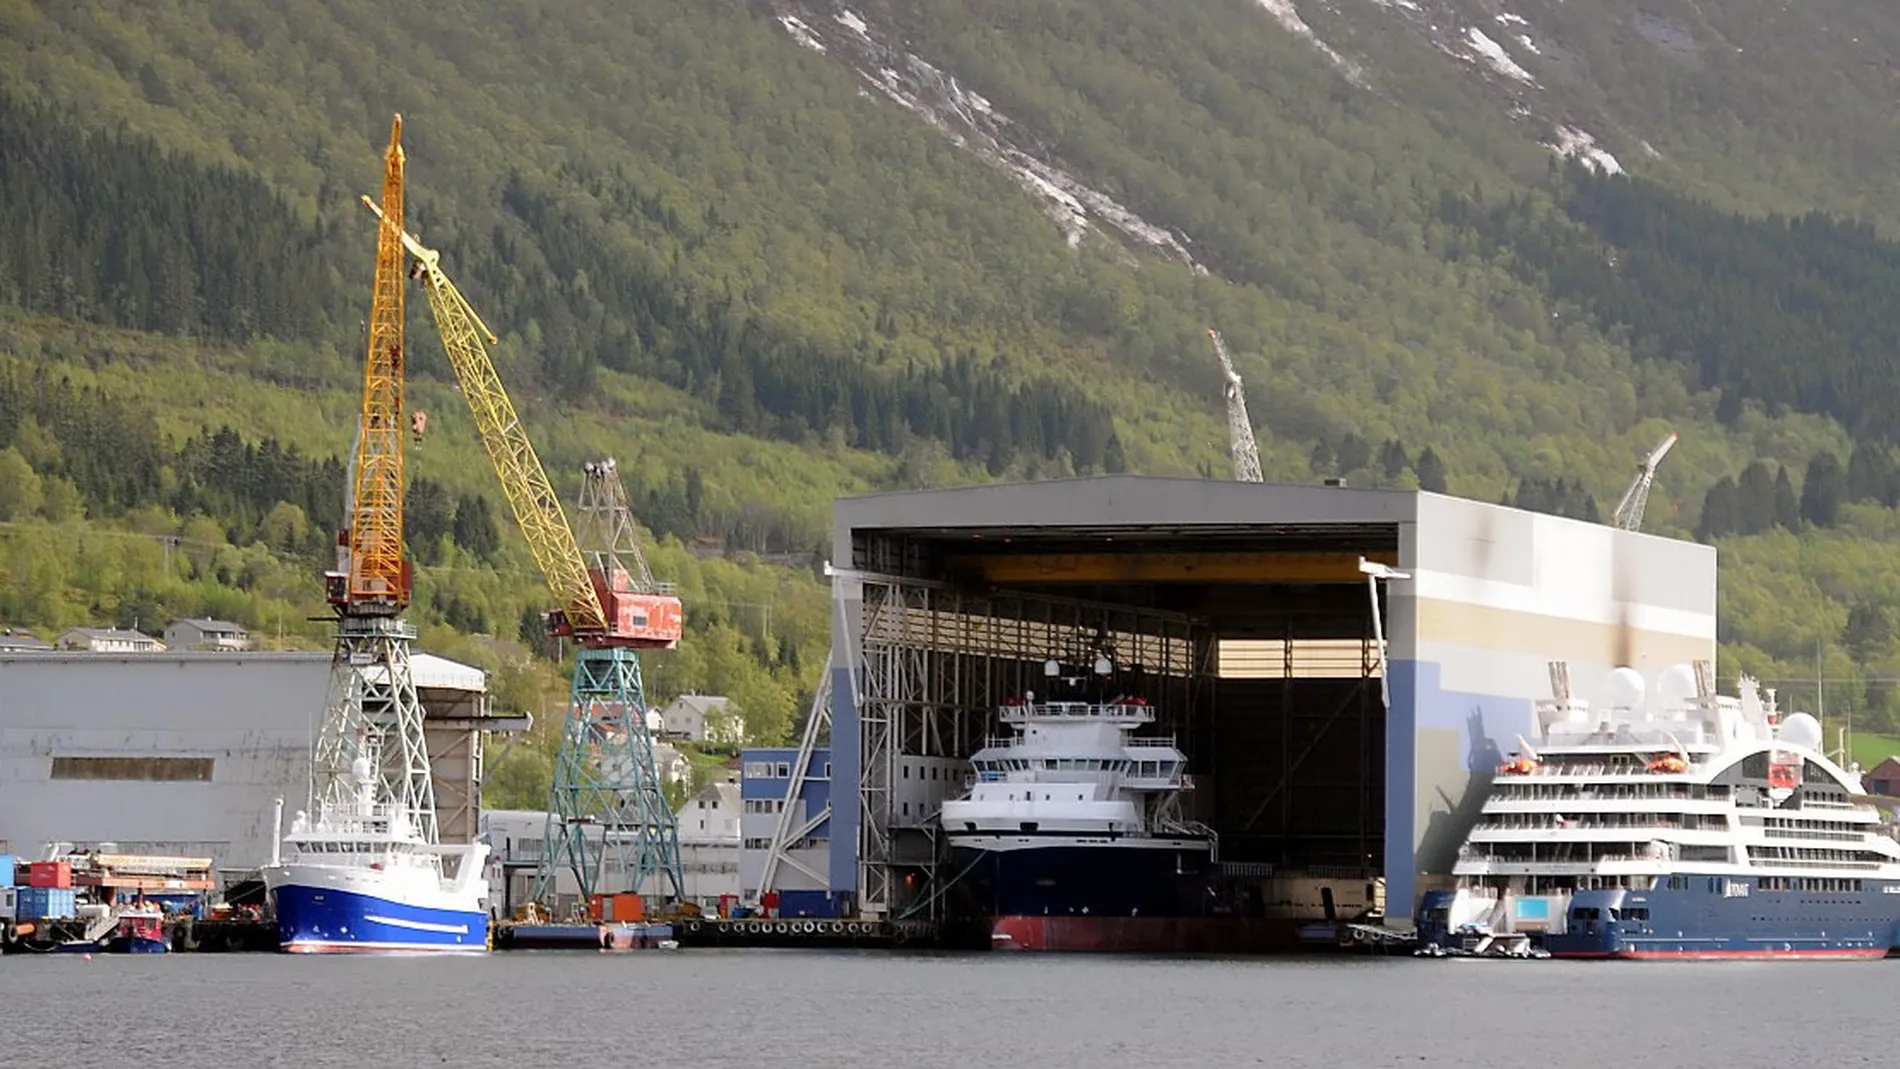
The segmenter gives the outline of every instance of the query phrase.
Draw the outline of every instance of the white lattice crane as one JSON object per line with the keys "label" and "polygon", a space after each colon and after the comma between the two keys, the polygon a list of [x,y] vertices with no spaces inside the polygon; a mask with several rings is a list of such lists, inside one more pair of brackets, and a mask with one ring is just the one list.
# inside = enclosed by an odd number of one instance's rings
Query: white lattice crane
{"label": "white lattice crane", "polygon": [[1236,481],[1262,482],[1263,476],[1254,432],[1246,406],[1242,381],[1232,362],[1220,333],[1209,327],[1208,332],[1223,370],[1225,381],[1225,394],[1235,477]]}
{"label": "white lattice crane", "polygon": [[1641,462],[1636,476],[1613,512],[1613,523],[1619,530],[1640,531],[1649,494],[1654,480],[1657,467],[1679,438],[1678,432],[1671,432]]}

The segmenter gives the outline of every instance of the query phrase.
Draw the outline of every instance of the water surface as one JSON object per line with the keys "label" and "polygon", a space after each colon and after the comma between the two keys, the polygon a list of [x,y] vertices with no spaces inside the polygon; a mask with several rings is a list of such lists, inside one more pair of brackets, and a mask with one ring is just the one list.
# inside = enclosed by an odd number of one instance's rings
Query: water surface
{"label": "water surface", "polygon": [[1524,962],[1351,958],[1193,961],[1108,957],[687,949],[677,953],[501,953],[469,959],[187,954],[137,957],[15,956],[0,958],[0,1065],[372,1067],[799,1067],[1042,1069],[1071,1066],[1492,1067],[1860,1065],[1886,1063],[1900,962]]}

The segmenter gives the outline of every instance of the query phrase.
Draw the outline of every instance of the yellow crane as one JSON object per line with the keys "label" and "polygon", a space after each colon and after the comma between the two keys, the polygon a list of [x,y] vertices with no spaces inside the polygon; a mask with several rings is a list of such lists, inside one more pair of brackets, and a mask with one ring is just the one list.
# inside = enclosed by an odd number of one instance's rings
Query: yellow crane
{"label": "yellow crane", "polygon": [[[658,786],[637,649],[675,647],[683,631],[680,600],[651,579],[641,559],[637,578],[621,564],[617,545],[607,544],[591,569],[487,351],[498,339],[440,268],[440,255],[394,224],[372,199],[361,198],[416,260],[411,275],[423,284],[439,335],[520,529],[558,605],[550,617],[552,633],[573,636],[580,644],[552,789],[536,898],[546,900],[559,866],[574,872],[583,900],[592,901],[618,871],[623,892],[642,893],[650,878],[659,876],[678,901],[684,898],[676,818]],[[614,464],[609,461],[587,466],[590,485],[611,513],[603,529],[631,534],[632,521]],[[587,834],[589,828],[601,829],[598,841]]]}

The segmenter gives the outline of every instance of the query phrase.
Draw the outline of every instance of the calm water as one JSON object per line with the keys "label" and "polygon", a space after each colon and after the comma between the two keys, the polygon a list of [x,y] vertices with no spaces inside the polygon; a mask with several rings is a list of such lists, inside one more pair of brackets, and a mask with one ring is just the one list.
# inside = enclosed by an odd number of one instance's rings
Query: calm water
{"label": "calm water", "polygon": [[478,959],[287,958],[270,955],[0,957],[0,1065],[177,1066],[529,1066],[878,1067],[1323,1066],[1329,1069],[1392,1066],[1715,1066],[1888,1064],[1900,962],[1591,963],[1324,959],[1191,962],[1110,958],[696,950],[672,954],[497,954]]}

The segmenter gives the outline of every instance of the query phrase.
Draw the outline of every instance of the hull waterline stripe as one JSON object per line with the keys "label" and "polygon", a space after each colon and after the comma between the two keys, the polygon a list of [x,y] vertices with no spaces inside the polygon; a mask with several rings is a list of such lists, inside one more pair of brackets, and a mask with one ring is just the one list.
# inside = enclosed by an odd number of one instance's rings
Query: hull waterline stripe
{"label": "hull waterline stripe", "polygon": [[467,924],[450,924],[420,921],[364,913],[363,920],[405,929],[452,934],[468,934],[469,928]]}

